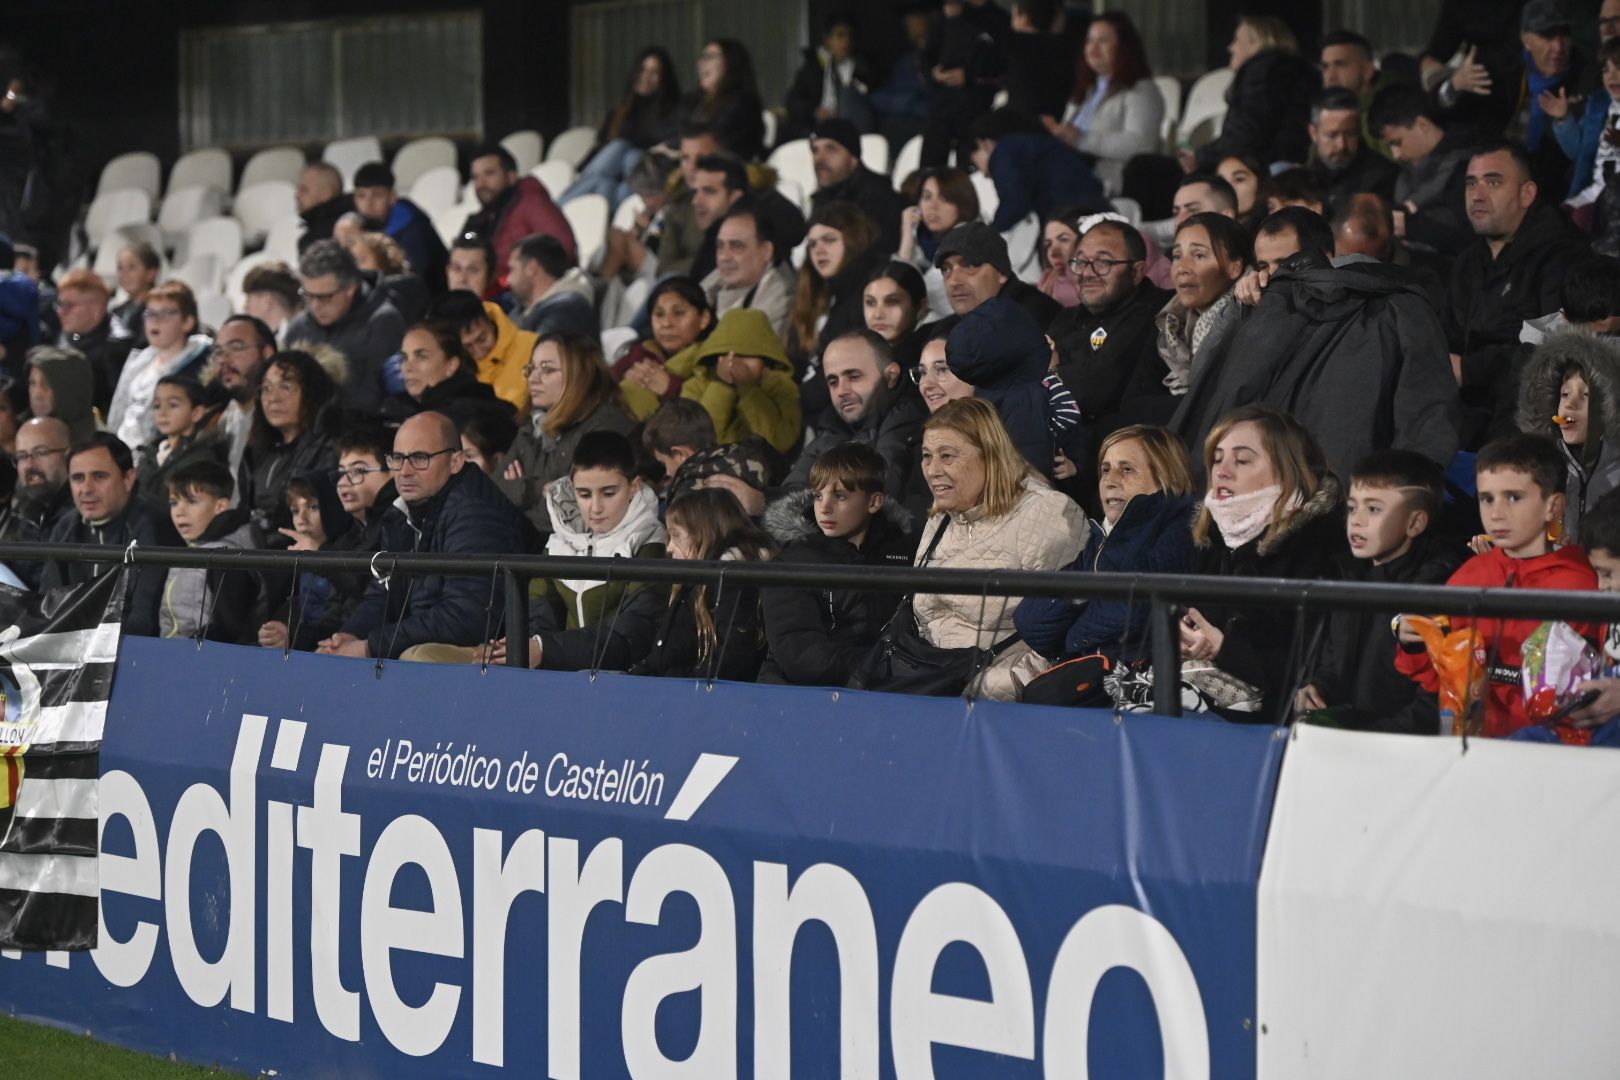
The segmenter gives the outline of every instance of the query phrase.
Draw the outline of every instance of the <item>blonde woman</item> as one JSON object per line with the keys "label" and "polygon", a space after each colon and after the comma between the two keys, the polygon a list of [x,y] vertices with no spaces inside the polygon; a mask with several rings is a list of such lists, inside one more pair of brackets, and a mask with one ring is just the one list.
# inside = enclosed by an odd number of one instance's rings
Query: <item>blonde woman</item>
{"label": "blonde woman", "polygon": [[[1246,16],[1239,21],[1228,49],[1234,77],[1227,94],[1228,108],[1219,137],[1203,146],[1196,154],[1196,168],[1210,173],[1227,157],[1251,155],[1267,165],[1279,162],[1305,163],[1310,146],[1308,135],[1309,102],[1320,89],[1320,78],[1312,64],[1300,55],[1294,35],[1280,19],[1268,16]],[[1191,166],[1193,155],[1186,153],[1183,162]]]}

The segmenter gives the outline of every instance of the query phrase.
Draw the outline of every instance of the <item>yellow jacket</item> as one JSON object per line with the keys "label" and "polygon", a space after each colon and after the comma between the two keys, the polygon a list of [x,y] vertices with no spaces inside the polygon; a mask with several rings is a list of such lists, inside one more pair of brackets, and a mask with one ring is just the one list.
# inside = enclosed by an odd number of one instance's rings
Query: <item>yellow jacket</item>
{"label": "yellow jacket", "polygon": [[486,301],[483,306],[497,328],[497,341],[492,353],[478,360],[478,379],[492,387],[498,397],[514,405],[520,416],[527,413],[531,405],[527,381],[522,369],[528,364],[537,342],[537,334],[517,328],[497,304]]}

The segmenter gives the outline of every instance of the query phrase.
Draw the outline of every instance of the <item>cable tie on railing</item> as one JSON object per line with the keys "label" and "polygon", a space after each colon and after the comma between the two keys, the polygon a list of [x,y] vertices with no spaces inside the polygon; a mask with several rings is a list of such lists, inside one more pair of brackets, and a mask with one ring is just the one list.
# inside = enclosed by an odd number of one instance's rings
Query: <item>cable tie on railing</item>
{"label": "cable tie on railing", "polygon": [[131,539],[124,551],[122,563],[126,566],[133,565],[133,555],[137,545],[137,540]]}
{"label": "cable tie on railing", "polygon": [[[370,572],[375,582],[386,591],[388,587],[392,576],[392,567],[387,575],[379,572],[377,568],[377,560],[387,552],[379,551],[372,554],[370,562]],[[394,561],[397,565],[397,554]]]}

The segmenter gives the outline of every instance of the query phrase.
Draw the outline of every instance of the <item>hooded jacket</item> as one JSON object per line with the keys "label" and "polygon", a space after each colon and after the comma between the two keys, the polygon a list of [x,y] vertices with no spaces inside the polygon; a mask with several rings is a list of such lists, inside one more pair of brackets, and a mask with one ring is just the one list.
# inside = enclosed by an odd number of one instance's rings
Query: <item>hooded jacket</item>
{"label": "hooded jacket", "polygon": [[238,475],[238,505],[248,510],[258,532],[259,546],[281,548],[286,547],[286,540],[276,531],[292,523],[286,503],[286,488],[294,476],[315,472],[330,472],[337,465],[336,441],[340,433],[342,413],[336,402],[331,402],[317,414],[311,429],[289,444],[283,441],[278,433],[271,432],[271,442],[247,447]]}
{"label": "hooded jacket", "polygon": [[1309,102],[1320,90],[1320,80],[1312,64],[1297,53],[1274,47],[1255,53],[1237,71],[1226,95],[1227,109],[1219,137],[1202,147],[1197,154],[1198,169],[1212,173],[1226,157],[1251,155],[1263,162],[1305,162],[1310,146],[1308,136]]}
{"label": "hooded jacket", "polygon": [[94,328],[84,335],[63,330],[58,344],[79,350],[90,361],[94,384],[92,395],[93,405],[105,413],[110,406],[111,396],[133,344],[130,338],[117,335],[110,313]]}
{"label": "hooded jacket", "polygon": [[511,405],[497,397],[493,388],[476,377],[470,369],[458,367],[457,371],[439,383],[426,387],[418,399],[406,393],[391,395],[382,403],[381,414],[385,423],[396,426],[423,411],[437,411],[450,417],[459,429],[476,416],[494,414],[510,418],[514,411]]}
{"label": "hooded jacket", "polygon": [[[485,639],[485,626],[501,627],[503,599],[498,588],[492,596],[488,576],[392,575],[386,585],[373,581],[342,630],[367,641],[370,656],[396,658],[406,649],[419,644],[478,645]],[[400,514],[384,517],[385,551],[445,554],[510,554],[522,549],[521,516],[477,467],[463,466],[435,496],[413,505],[400,498],[394,503]]]}
{"label": "hooded jacket", "polygon": [[[726,313],[696,351],[687,350],[671,360],[669,370],[684,379],[680,397],[699,402],[711,414],[720,443],[735,443],[756,435],[765,439],[780,453],[787,453],[798,441],[804,428],[799,388],[793,376],[793,367],[763,311],[739,308]],[[737,388],[716,375],[717,360],[730,352],[739,357],[757,357],[765,363],[761,381]],[[692,366],[689,372],[677,363],[690,355]]]}
{"label": "hooded jacket", "polygon": [[947,361],[955,376],[974,387],[974,396],[984,399],[995,407],[1015,445],[1038,473],[1049,478],[1054,468],[1056,444],[1047,418],[1049,396],[1041,380],[1047,375],[1051,352],[1041,328],[1016,302],[1003,295],[989,299],[962,317],[947,339]]}
{"label": "hooded jacket", "polygon": [[[1568,470],[1563,534],[1566,543],[1580,543],[1580,522],[1586,511],[1607,493],[1620,487],[1620,346],[1611,339],[1570,329],[1552,335],[1530,356],[1519,385],[1517,424],[1522,431],[1551,437],[1560,445]],[[1559,412],[1560,388],[1573,369],[1579,373],[1589,390],[1586,444],[1576,448],[1567,443],[1551,418]]]}
{"label": "hooded jacket", "polygon": [[178,448],[165,454],[161,453],[162,445],[167,442],[167,437],[160,435],[155,439],[136,448],[134,454],[137,476],[136,497],[146,503],[153,514],[162,517],[168,514],[167,477],[179,466],[199,460],[213,460],[222,465],[228,465],[229,445],[210,417],[193,437],[183,439]]}
{"label": "hooded jacket", "polygon": [[[301,569],[295,592],[290,574],[262,574],[261,595],[265,621],[277,621],[287,626],[293,650],[314,652],[319,642],[337,633],[348,620],[373,580],[369,572],[315,572]],[[323,529],[328,539],[321,551],[370,554],[384,549],[388,533],[405,528],[400,512],[394,507],[398,497],[392,480],[381,489],[363,525],[343,508],[330,476],[305,473],[297,478],[308,480],[318,495]]]}
{"label": "hooded jacket", "polygon": [[1421,290],[1400,270],[1370,261],[1356,261],[1336,268],[1322,265],[1318,257],[1295,255],[1272,280],[1259,305],[1234,330],[1225,349],[1194,372],[1192,381],[1170,426],[1189,447],[1199,447],[1218,420],[1239,404],[1260,403],[1295,416],[1318,440],[1334,473],[1347,476],[1369,451],[1392,447],[1419,452],[1444,468],[1450,465],[1460,441],[1456,382],[1449,367],[1442,330]]}
{"label": "hooded jacket", "polygon": [[[188,338],[184,349],[168,363],[160,361],[157,347],[149,346],[129,356],[119,378],[106,421],[106,429],[116,434],[132,447],[142,444],[157,435],[151,413],[156,383],[160,378],[178,375],[199,376],[208,359],[213,339],[201,334],[192,334]],[[91,388],[87,380],[85,385],[72,393],[73,401],[88,404]]]}
{"label": "hooded jacket", "polygon": [[[895,592],[776,587],[763,589],[761,595],[769,655],[758,677],[761,682],[843,687],[895,612],[901,597]],[[869,523],[866,537],[859,548],[845,539],[826,538],[814,520],[814,497],[811,491],[796,491],[768,506],[763,524],[782,547],[776,561],[822,565],[909,566],[917,545],[910,514],[891,499]]]}
{"label": "hooded jacket", "polygon": [[386,361],[399,351],[405,330],[403,318],[378,285],[375,273],[364,272],[358,293],[348,311],[328,327],[318,324],[307,309],[291,320],[286,329],[288,348],[328,345],[347,359],[347,380],[340,384],[345,404],[355,411],[377,412],[383,398],[383,372]]}
{"label": "hooded jacket", "polygon": [[528,423],[522,426],[507,453],[507,463],[518,462],[523,473],[518,479],[494,478],[494,483],[528,519],[534,529],[544,536],[552,527],[544,491],[552,482],[569,474],[575,449],[586,434],[600,430],[613,431],[628,437],[635,425],[629,416],[615,404],[605,403],[585,417],[554,435],[545,430],[546,412],[537,410],[529,416]]}
{"label": "hooded jacket", "polygon": [[[1082,556],[1066,569],[1079,572],[1182,574],[1189,570],[1193,561],[1192,520],[1198,501],[1196,495],[1173,496],[1161,491],[1132,497],[1111,531],[1093,520]],[[1093,653],[1135,661],[1147,652],[1149,637],[1148,606],[1101,599],[1082,601],[1031,597],[1022,601],[1015,614],[1015,626],[1034,651],[1053,663]]]}
{"label": "hooded jacket", "polygon": [[[244,570],[213,570],[175,567],[168,570],[159,615],[159,637],[196,637],[199,625],[203,625],[205,639],[236,644],[256,644],[258,626],[253,616],[258,589],[256,576]],[[240,508],[229,509],[215,517],[201,538],[190,547],[220,549],[249,549],[256,546],[248,514]]]}
{"label": "hooded jacket", "polygon": [[819,457],[833,448],[853,442],[869,445],[883,457],[887,466],[883,489],[890,501],[897,504],[909,498],[923,424],[930,415],[926,405],[903,374],[887,401],[852,427],[834,408],[825,414],[830,420],[805,447],[790,470],[783,484],[787,488],[802,488],[808,486],[812,468]]}
{"label": "hooded jacket", "polygon": [[[87,355],[72,346],[59,350],[42,351],[27,362],[27,367],[39,370],[51,388],[54,401],[51,415],[68,424],[74,443],[82,441],[96,430],[93,395],[96,384],[94,365]],[[190,351],[182,360],[182,365],[190,358]]]}
{"label": "hooded jacket", "polygon": [[509,403],[521,414],[527,413],[531,403],[527,381],[522,369],[529,363],[539,335],[517,328],[498,304],[486,300],[482,307],[496,327],[497,339],[492,352],[478,360],[478,379],[492,387],[498,397]]}
{"label": "hooded jacket", "polygon": [[[546,545],[546,555],[606,558],[664,558],[667,535],[658,515],[658,497],[650,484],[637,486],[623,520],[610,532],[598,535],[591,532],[583,519],[571,477],[560,477],[546,488],[546,501],[552,529]],[[604,617],[610,617],[624,594],[643,588],[641,584],[582,578],[536,579],[530,583],[530,633],[592,627]]]}

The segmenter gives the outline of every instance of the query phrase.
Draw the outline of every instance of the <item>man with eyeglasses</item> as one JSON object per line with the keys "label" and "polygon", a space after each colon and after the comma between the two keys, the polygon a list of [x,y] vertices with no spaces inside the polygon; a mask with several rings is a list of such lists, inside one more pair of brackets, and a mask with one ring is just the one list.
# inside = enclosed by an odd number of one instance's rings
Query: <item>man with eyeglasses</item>
{"label": "man with eyeglasses", "polygon": [[217,331],[210,360],[216,381],[231,396],[218,422],[229,439],[229,466],[234,477],[238,473],[252,423],[255,404],[264,367],[276,351],[274,334],[267,324],[250,315],[236,314],[224,321]]}
{"label": "man with eyeglasses", "polygon": [[[48,537],[58,521],[73,513],[73,499],[67,484],[67,454],[72,439],[67,425],[54,417],[35,417],[18,428],[12,460],[17,472],[17,484],[11,499],[0,511],[0,541],[37,542]],[[43,563],[11,561],[7,563],[30,588],[38,587]]]}
{"label": "man with eyeglasses", "polygon": [[[395,482],[399,515],[385,518],[383,551],[444,554],[509,554],[526,549],[520,513],[481,470],[467,465],[453,421],[438,412],[423,412],[405,421],[394,438],[394,449],[384,460]],[[486,618],[498,627],[502,618],[502,596],[491,597],[487,576],[392,575],[371,585],[341,631],[319,644],[319,652],[343,656],[396,658],[414,645],[434,642],[470,646],[484,642]]]}
{"label": "man with eyeglasses", "polygon": [[401,315],[383,291],[363,276],[352,255],[335,240],[322,240],[310,246],[300,259],[299,270],[306,309],[291,322],[286,335],[290,346],[331,346],[348,360],[348,376],[343,391],[345,404],[356,411],[376,413],[383,398],[382,374],[386,361],[400,350],[405,328]]}
{"label": "man with eyeglasses", "polygon": [[89,360],[94,378],[93,403],[106,415],[114,387],[134,340],[113,322],[109,309],[111,295],[104,280],[90,269],[69,271],[58,283],[55,309],[62,330],[56,344],[77,350]]}

